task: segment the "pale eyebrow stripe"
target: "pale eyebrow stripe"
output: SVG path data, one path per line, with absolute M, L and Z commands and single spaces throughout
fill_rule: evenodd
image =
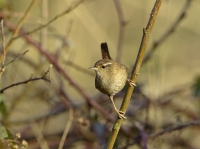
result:
M 109 62 L 104 64 L 102 65 L 104 66 L 111 65 L 113 63 Z

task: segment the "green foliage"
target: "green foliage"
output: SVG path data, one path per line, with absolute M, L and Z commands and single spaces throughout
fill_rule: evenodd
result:
M 4 126 L 0 123 L 0 139 L 8 139 L 13 140 L 14 138 L 11 132 L 9 131 L 11 130 L 9 130 Z
M 15 137 L 11 134 L 11 133 L 7 128 L 0 124 L 0 149 L 15 149 L 17 148 L 22 149 L 26 149 L 28 147 L 28 143 L 24 140 L 20 141 L 19 138 L 21 138 L 21 137 L 20 133 L 17 133 Z
M 0 104 L 0 112 L 1 112 L 3 117 L 5 117 L 7 114 L 7 108 L 5 104 L 5 102 L 1 101 Z
M 0 139 L 3 139 L 8 138 L 8 133 L 6 128 L 2 125 L 0 125 Z
M 6 128 L 7 133 L 8 137 L 6 138 L 13 140 L 14 138 L 11 132 L 9 132 L 11 131 Z
M 200 97 L 200 76 L 195 80 L 194 89 L 194 96 L 196 97 Z

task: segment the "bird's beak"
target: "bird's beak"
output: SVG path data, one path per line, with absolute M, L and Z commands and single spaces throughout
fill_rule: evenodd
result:
M 91 68 L 87 68 L 90 69 L 97 70 L 97 67 L 89 67 Z

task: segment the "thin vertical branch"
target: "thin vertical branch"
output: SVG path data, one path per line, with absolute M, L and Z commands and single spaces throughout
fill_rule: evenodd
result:
M 31 129 L 37 140 L 39 144 L 41 149 L 49 149 L 49 147 L 47 141 L 46 141 L 40 128 L 36 122 L 31 122 L 30 125 Z
M 59 147 L 58 149 L 62 149 L 64 145 L 66 138 L 70 128 L 73 121 L 73 110 L 71 107 L 69 110 L 69 119 L 66 126 L 62 137 L 60 142 Z
M 6 55 L 5 48 L 5 38 L 3 24 L 3 20 L 1 20 L 1 27 L 2 41 L 2 55 L 3 59 L 2 60 L 2 67 L 4 67 Z
M 127 23 L 124 18 L 124 17 L 121 5 L 119 1 L 120 0 L 114 0 L 114 3 L 117 11 L 120 28 L 119 26 L 119 35 L 118 39 L 117 52 L 116 61 L 120 63 L 122 54 L 122 50 L 124 39 L 125 31 L 125 27 Z
M 5 44 L 5 38 L 3 24 L 3 18 L 0 23 L 1 30 L 0 28 L 2 37 L 2 44 L 1 42 L 2 48 L 2 53 L 1 57 L 3 58 L 2 61 L 2 66 L 0 68 L 0 80 L 3 73 L 5 70 L 5 61 L 6 57 Z
M 136 61 L 135 65 L 132 72 L 131 79 L 133 82 L 134 83 L 136 82 L 139 72 L 143 60 L 144 54 L 146 49 L 150 34 L 154 25 L 155 21 L 161 5 L 162 1 L 163 0 L 156 0 L 154 6 L 150 15 L 149 21 L 147 24 L 146 28 L 143 29 L 143 35 L 139 50 Z M 120 128 L 122 123 L 123 119 L 117 118 L 117 119 L 114 124 L 113 127 L 109 140 L 108 144 L 107 145 L 107 149 L 112 149 L 114 145 L 116 139 Z M 131 98 L 132 93 L 134 89 L 134 86 L 129 86 L 123 101 L 122 105 L 120 109 L 120 111 L 126 112 L 127 109 Z

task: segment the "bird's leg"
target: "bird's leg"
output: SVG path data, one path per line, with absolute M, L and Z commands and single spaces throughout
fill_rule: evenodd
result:
M 128 82 L 130 86 L 136 86 L 136 85 L 131 79 L 127 79 L 127 83 Z
M 115 110 L 120 118 L 128 119 L 124 116 L 125 113 L 124 112 L 117 109 L 113 100 L 113 96 L 110 96 L 110 98 L 114 107 Z

